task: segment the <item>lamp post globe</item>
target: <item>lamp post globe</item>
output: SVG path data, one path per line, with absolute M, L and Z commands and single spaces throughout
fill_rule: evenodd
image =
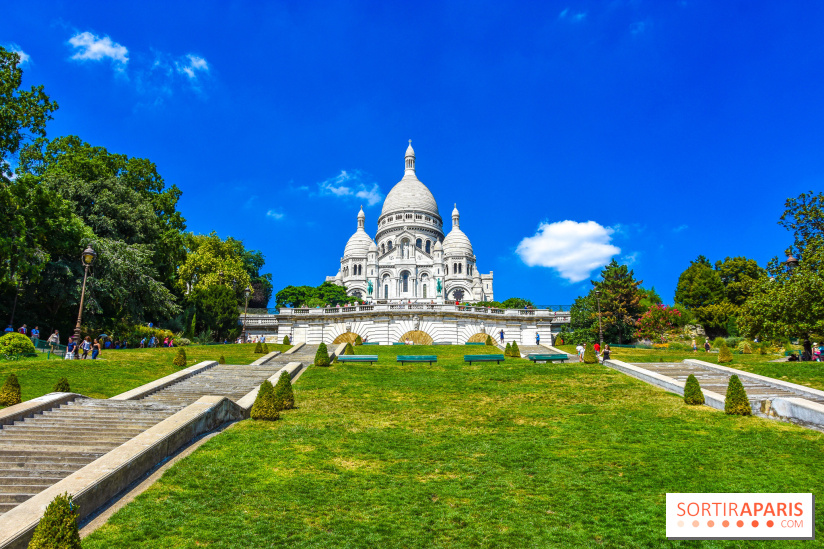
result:
M 791 271 L 795 269 L 799 264 L 799 260 L 792 255 L 788 255 L 785 263 L 789 270 Z

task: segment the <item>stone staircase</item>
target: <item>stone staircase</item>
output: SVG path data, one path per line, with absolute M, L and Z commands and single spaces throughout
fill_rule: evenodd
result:
M 121 400 L 80 398 L 8 425 L 0 426 L 0 516 L 57 482 L 63 479 L 205 396 L 224 396 L 236 402 L 290 362 L 312 363 L 318 345 L 308 345 L 291 355 L 280 355 L 262 365 L 218 365 L 159 390 L 139 400 Z
M 3 427 L 0 431 L 0 516 L 46 488 L 59 481 L 180 410 L 183 406 L 149 402 L 119 401 L 79 398 L 69 403 Z

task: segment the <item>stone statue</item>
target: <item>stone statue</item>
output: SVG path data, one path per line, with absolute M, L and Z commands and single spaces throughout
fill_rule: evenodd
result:
M 371 296 L 373 292 L 373 284 L 371 280 L 369 280 L 367 285 L 368 295 L 370 295 Z
M 420 326 L 420 319 L 416 314 L 413 318 L 413 322 L 414 330 L 417 331 L 419 330 Z
M 345 325 L 346 333 L 352 332 L 351 331 L 351 326 L 352 328 L 351 322 L 346 322 Z
M 481 321 L 480 328 L 480 332 L 482 333 L 486 333 L 485 325 L 484 321 Z

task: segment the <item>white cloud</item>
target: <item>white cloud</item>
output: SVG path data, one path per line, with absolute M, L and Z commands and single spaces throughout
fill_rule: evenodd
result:
M 684 224 L 683 224 L 673 229 L 673 232 L 678 233 L 688 229 L 688 225 Z
M 179 73 L 184 74 L 190 79 L 197 79 L 197 72 L 202 72 L 209 73 L 209 66 L 207 62 L 204 58 L 191 54 L 187 54 L 182 61 L 175 62 L 176 69 Z
M 19 65 L 23 65 L 31 61 L 31 57 L 21 49 L 19 45 L 11 43 L 13 44 L 7 44 L 3 46 L 7 51 L 13 52 L 18 54 L 20 58 L 20 62 Z
M 587 279 L 592 271 L 607 264 L 612 257 L 620 253 L 620 249 L 610 243 L 615 229 L 603 226 L 593 221 L 582 223 L 567 220 L 558 222 L 540 224 L 535 235 L 522 239 L 516 250 L 523 262 L 529 266 L 541 266 L 554 269 L 564 278 L 573 283 Z
M 279 220 L 283 218 L 285 214 L 280 212 L 278 212 L 275 210 L 268 210 L 266 214 L 266 216 L 275 220 Z
M 365 183 L 363 174 L 359 170 L 350 171 L 342 170 L 338 175 L 330 178 L 322 182 L 318 183 L 319 193 L 321 196 L 350 197 L 359 198 L 366 201 L 369 207 L 381 201 L 383 196 L 377 183 Z
M 71 59 L 80 60 L 101 60 L 109 58 L 124 65 L 129 61 L 127 48 L 113 41 L 107 36 L 99 37 L 89 32 L 82 32 L 70 38 L 69 43 L 77 50 Z
M 586 18 L 587 14 L 586 12 L 570 13 L 569 8 L 566 8 L 559 13 L 559 19 L 566 19 L 573 22 L 581 22 Z
M 631 266 L 637 262 L 640 254 L 641 253 L 636 251 L 630 254 L 625 255 L 622 259 L 622 263 L 628 266 Z

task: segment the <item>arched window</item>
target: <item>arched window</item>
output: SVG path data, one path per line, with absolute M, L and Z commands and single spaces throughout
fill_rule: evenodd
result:
M 391 251 L 393 248 L 393 243 L 391 240 L 387 242 L 387 246 L 389 251 Z
M 427 240 L 425 245 L 425 249 L 426 253 L 430 253 L 431 247 L 431 241 Z
M 405 270 L 402 274 L 402 291 L 405 293 L 409 291 L 409 272 Z
M 383 244 L 381 244 L 381 254 L 384 254 L 386 251 L 385 245 Z
M 462 273 L 462 264 L 459 263 L 458 266 L 458 273 Z
M 424 284 L 422 286 L 422 296 L 423 298 L 427 298 L 427 286 L 428 285 Z
M 418 249 L 422 249 L 422 239 L 418 238 L 416 241 L 416 246 Z
M 448 265 L 445 265 L 445 275 L 448 275 L 449 273 Z

